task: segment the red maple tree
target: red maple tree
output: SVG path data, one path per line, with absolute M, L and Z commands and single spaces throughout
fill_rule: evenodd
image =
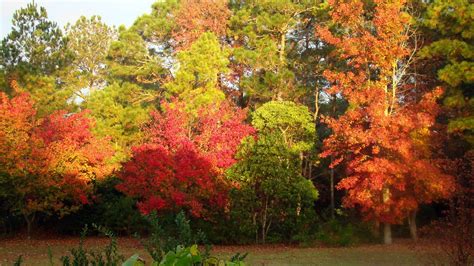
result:
M 124 167 L 121 178 L 124 182 L 118 185 L 118 189 L 128 195 L 139 199 L 138 207 L 142 213 L 147 214 L 152 211 L 173 211 L 184 208 L 189 210 L 194 217 L 201 217 L 207 210 L 223 208 L 226 204 L 228 184 L 223 175 L 224 171 L 235 162 L 235 154 L 242 139 L 254 132 L 253 128 L 245 123 L 246 111 L 234 107 L 228 102 L 203 107 L 197 112 L 197 116 L 185 111 L 185 104 L 175 101 L 171 103 L 163 103 L 163 112 L 152 112 L 152 120 L 146 128 L 147 143 L 132 148 L 133 152 L 132 158 Z
M 342 95 L 349 103 L 349 107 L 345 114 L 337 118 L 323 117 L 334 133 L 324 141 L 324 151 L 322 156 L 332 156 L 336 158 L 331 167 L 344 162 L 347 176 L 338 184 L 338 188 L 348 191 L 343 201 L 346 207 L 360 207 L 366 218 L 385 223 L 386 242 L 391 243 L 390 224 L 401 222 L 406 217 L 412 218 L 420 204 L 448 197 L 453 190 L 453 182 L 452 177 L 442 173 L 432 156 L 430 145 L 430 128 L 434 125 L 438 110 L 436 100 L 443 92 L 439 88 L 424 94 L 421 98 L 409 97 L 413 90 L 417 90 L 406 73 L 411 63 L 413 52 L 409 42 L 410 30 L 410 15 L 405 13 L 405 0 L 387 1 L 377 0 L 370 6 L 361 1 L 333 0 L 328 1 L 332 9 L 330 14 L 335 30 L 325 27 L 318 28 L 317 34 L 327 43 L 336 47 L 332 56 L 345 63 L 345 68 L 325 71 L 324 75 L 332 85 L 327 91 L 334 95 Z
M 68 114 L 64 111 L 58 111 L 41 119 L 37 119 L 33 101 L 27 93 L 21 93 L 10 99 L 6 94 L 0 92 L 0 159 L 3 187 L 8 191 L 2 191 L 2 194 L 8 194 L 13 201 L 9 203 L 10 207 L 24 216 L 27 223 L 29 232 L 35 216 L 39 212 L 50 214 L 56 213 L 61 216 L 79 209 L 81 205 L 89 203 L 88 198 L 92 189 L 92 183 L 103 178 L 111 173 L 114 166 L 107 161 L 113 154 L 113 149 L 108 140 L 96 138 L 90 131 L 93 121 L 86 116 L 86 112 Z

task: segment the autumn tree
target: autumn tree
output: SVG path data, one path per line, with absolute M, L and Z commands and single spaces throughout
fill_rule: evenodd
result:
M 17 95 L 10 100 L 6 94 L 0 93 L 0 159 L 1 165 L 0 196 L 5 200 L 3 204 L 8 204 L 8 208 L 13 212 L 22 215 L 27 223 L 28 236 L 37 213 L 49 215 L 57 214 L 61 217 L 66 214 L 76 211 L 80 206 L 89 202 L 88 198 L 94 182 L 101 179 L 110 174 L 113 169 L 113 165 L 107 164 L 107 160 L 113 155 L 113 151 L 106 139 L 95 138 L 90 131 L 93 122 L 82 113 L 68 114 L 63 111 L 56 112 L 44 118 L 37 119 L 33 101 L 29 95 L 25 93 Z
M 229 170 L 228 177 L 239 185 L 231 193 L 232 200 L 231 209 L 233 215 L 232 219 L 237 220 L 242 227 L 250 227 L 255 234 L 255 238 L 257 242 L 265 243 L 268 235 L 275 227 L 289 224 L 290 235 L 305 220 L 312 211 L 314 202 L 318 196 L 318 192 L 311 181 L 302 176 L 302 161 L 301 152 L 310 151 L 314 143 L 315 129 L 311 115 L 307 108 L 291 102 L 268 102 L 256 110 L 252 115 L 252 125 L 257 131 L 257 136 L 247 138 L 240 148 L 238 155 L 240 159 L 236 165 Z
M 221 209 L 227 204 L 227 192 L 229 184 L 224 178 L 223 172 L 235 163 L 235 154 L 238 146 L 243 138 L 251 133 L 253 129 L 244 123 L 247 113 L 243 110 L 236 109 L 226 102 L 219 104 L 209 105 L 200 109 L 197 117 L 185 111 L 186 106 L 182 103 L 176 101 L 169 104 L 163 103 L 163 112 L 152 112 L 152 120 L 146 128 L 145 132 L 147 141 L 143 144 L 133 147 L 133 155 L 130 161 L 124 165 L 123 171 L 120 177 L 123 182 L 118 186 L 119 190 L 132 197 L 138 199 L 138 207 L 142 213 L 147 214 L 154 210 L 162 213 L 184 209 L 190 212 L 194 217 L 200 217 L 212 210 Z
M 179 2 L 179 8 L 174 13 L 176 26 L 173 31 L 173 40 L 176 42 L 174 46 L 179 50 L 187 48 L 205 32 L 213 32 L 218 37 L 226 36 L 227 24 L 231 13 L 228 6 L 228 0 L 184 0 Z
M 338 118 L 324 118 L 334 134 L 324 141 L 324 151 L 322 156 L 335 156 L 332 167 L 344 161 L 346 170 L 346 177 L 339 182 L 338 187 L 347 191 L 344 201 L 345 207 L 359 207 L 366 218 L 384 223 L 384 243 L 392 243 L 390 225 L 401 221 L 409 216 L 412 235 L 416 238 L 415 215 L 419 205 L 449 196 L 453 189 L 453 179 L 441 171 L 433 159 L 430 144 L 431 128 L 438 112 L 436 101 L 442 90 L 436 89 L 418 99 L 408 97 L 407 91 L 414 88 L 406 77 L 414 52 L 409 43 L 411 17 L 405 10 L 405 1 L 375 1 L 372 5 L 359 1 L 340 1 L 334 0 L 329 2 L 331 9 L 330 14 L 334 30 L 328 27 L 321 27 L 316 31 L 326 43 L 335 47 L 334 56 L 346 64 L 344 68 L 326 70 L 324 74 L 331 85 L 327 92 L 336 95 L 342 95 L 349 103 L 348 110 Z

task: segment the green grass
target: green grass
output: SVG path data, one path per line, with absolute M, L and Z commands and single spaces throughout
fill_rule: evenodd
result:
M 422 251 L 426 256 L 432 249 L 416 249 L 409 242 L 399 241 L 390 246 L 373 245 L 343 248 L 329 248 L 325 247 L 315 248 L 305 248 L 289 247 L 281 245 L 271 246 L 215 246 L 212 254 L 222 258 L 229 258 L 237 252 L 250 252 L 245 261 L 250 265 L 282 265 L 424 265 L 420 259 Z M 55 265 L 59 265 L 59 258 L 63 255 L 68 254 L 68 250 L 78 245 L 78 238 L 57 238 L 53 239 L 20 240 L 18 239 L 0 240 L 0 266 L 11 265 L 19 255 L 23 255 L 25 265 L 49 265 L 48 252 L 49 245 L 53 252 Z M 128 256 L 138 252 L 146 261 L 150 261 L 149 257 L 137 241 L 129 238 L 119 238 L 120 252 Z M 88 238 L 85 242 L 85 247 L 94 249 L 106 245 L 109 240 L 102 238 Z

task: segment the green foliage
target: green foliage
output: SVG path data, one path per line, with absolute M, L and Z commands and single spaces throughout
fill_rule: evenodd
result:
M 192 44 L 189 50 L 180 51 L 177 56 L 179 67 L 175 79 L 171 82 L 165 85 L 167 91 L 173 95 L 177 95 L 188 103 L 194 111 L 204 105 L 224 100 L 224 94 L 219 87 L 219 83 L 221 76 L 230 70 L 226 67 L 229 63 L 228 58 L 228 52 L 222 49 L 216 36 L 212 33 L 206 32 Z
M 450 109 L 451 120 L 449 121 L 448 130 L 449 134 L 459 135 L 472 145 L 474 145 L 474 101 L 472 97 L 472 87 L 474 83 L 474 24 L 473 20 L 474 12 L 474 5 L 468 0 L 435 0 L 427 5 L 427 8 L 422 21 L 423 25 L 431 29 L 436 37 L 434 41 L 429 45 L 425 46 L 419 53 L 420 57 L 429 58 L 436 60 L 441 60 L 442 64 L 438 71 L 438 78 L 450 86 L 446 97 L 444 101 L 445 105 Z
M 202 262 L 202 258 L 199 253 L 199 251 L 197 245 L 193 245 L 193 246 L 185 248 L 181 246 L 176 247 L 176 251 L 169 251 L 164 257 L 159 264 L 160 265 L 166 266 L 181 265 L 195 265 L 200 262 Z
M 14 263 L 13 265 L 16 266 L 20 266 L 22 264 L 23 260 L 23 256 L 21 254 Z
M 74 111 L 76 106 L 68 104 L 68 101 L 72 95 L 72 91 L 57 84 L 56 77 L 51 75 L 50 76 L 26 74 L 20 77 L 18 81 L 22 85 L 21 89 L 30 93 L 31 97 L 35 102 L 35 107 L 37 110 L 37 117 L 44 117 L 58 110 L 63 110 Z
M 136 83 L 145 86 L 158 85 L 162 75 L 166 72 L 163 66 L 162 60 L 148 48 L 147 44 L 140 34 L 133 29 L 126 29 L 122 27 L 119 30 L 119 35 L 118 40 L 112 42 L 109 51 L 108 56 L 111 74 L 117 79 Z
M 97 183 L 94 203 L 85 206 L 77 212 L 64 217 L 59 220 L 55 219 L 46 220 L 49 224 L 53 224 L 56 231 L 63 234 L 78 234 L 86 224 L 95 224 L 99 226 L 107 228 L 120 235 L 132 235 L 135 233 L 144 233 L 148 232 L 149 223 L 146 218 L 141 215 L 136 206 L 136 202 L 134 199 L 127 197 L 122 193 L 116 190 L 115 187 L 118 183 L 117 179 L 110 177 L 103 181 Z
M 90 115 L 97 121 L 93 130 L 96 135 L 102 137 L 109 137 L 113 143 L 116 151 L 115 158 L 116 162 L 122 162 L 128 158 L 131 146 L 137 143 L 144 136 L 141 132 L 141 126 L 149 119 L 150 106 L 142 102 L 144 97 L 146 97 L 146 91 L 136 84 L 126 82 L 122 83 L 114 83 L 101 90 L 93 92 L 83 106 L 90 111 Z
M 345 224 L 337 220 L 331 220 L 327 222 L 320 225 L 319 233 L 317 235 L 317 239 L 324 244 L 331 246 L 348 246 L 354 244 L 355 240 L 354 233 L 354 227 L 350 224 Z
M 260 134 L 276 134 L 282 137 L 285 145 L 289 148 L 289 151 L 296 154 L 311 150 L 314 142 L 315 134 L 315 126 L 310 112 L 307 107 L 286 101 L 271 101 L 266 103 L 256 110 L 252 115 L 252 124 Z
M 150 14 L 144 14 L 137 19 L 132 27 L 133 30 L 140 34 L 145 41 L 161 47 L 160 51 L 155 51 L 164 57 L 165 57 L 171 53 L 172 39 L 172 32 L 176 25 L 174 19 L 173 12 L 177 10 L 179 6 L 178 0 L 164 0 L 162 1 L 156 1 L 152 6 L 152 10 Z
M 321 8 L 318 1 L 299 1 L 284 0 L 280 1 L 238 1 L 232 2 L 234 13 L 229 22 L 230 30 L 229 34 L 235 44 L 233 52 L 233 63 L 239 66 L 237 71 L 243 71 L 239 85 L 244 94 L 256 103 L 260 103 L 270 100 L 280 99 L 291 100 L 297 99 L 305 93 L 304 82 L 310 82 L 310 78 L 315 69 L 308 69 L 303 73 L 297 62 L 302 59 L 302 53 L 305 53 L 306 58 L 313 58 L 314 47 L 308 47 L 314 37 L 314 32 L 306 31 L 312 27 L 312 23 L 318 23 L 318 12 Z M 297 73 L 306 77 L 300 79 Z
M 38 109 L 38 115 L 42 117 L 54 111 L 62 109 L 73 109 L 73 107 L 68 105 L 67 101 L 72 94 L 68 89 L 61 87 L 61 81 L 57 78 L 56 74 L 71 62 L 72 55 L 67 48 L 67 38 L 63 36 L 63 33 L 56 23 L 49 20 L 45 7 L 39 7 L 34 2 L 28 4 L 26 8 L 22 8 L 16 11 L 13 16 L 11 32 L 2 40 L 0 47 L 0 69 L 2 80 L 0 89 L 10 94 L 26 91 L 31 93 L 32 98 L 36 101 L 35 107 Z M 12 80 L 16 81 L 19 87 L 10 85 Z
M 189 246 L 194 244 L 205 243 L 207 242 L 205 235 L 201 232 L 193 233 L 189 222 L 186 218 L 184 212 L 180 212 L 176 217 L 173 224 L 168 224 L 159 218 L 155 211 L 153 212 L 147 217 L 150 224 L 150 234 L 147 240 L 142 240 L 143 245 L 150 255 L 155 261 L 161 261 L 169 252 L 174 250 L 178 246 Z
M 88 250 L 84 248 L 84 241 L 88 231 L 86 226 L 81 234 L 80 244 L 78 248 L 72 248 L 70 251 L 72 256 L 62 256 L 61 261 L 64 266 L 68 266 L 73 265 L 73 266 L 86 265 L 96 265 L 111 266 L 118 265 L 125 260 L 124 256 L 119 254 L 118 249 L 117 242 L 115 237 L 111 231 L 103 227 L 98 226 L 94 226 L 97 231 L 107 236 L 110 240 L 109 244 L 102 250 L 96 251 L 92 250 Z
M 265 242 L 267 235 L 272 227 L 278 226 L 284 228 L 290 234 L 308 220 L 304 221 L 313 210 L 314 201 L 318 198 L 318 192 L 311 181 L 301 175 L 301 153 L 308 150 L 313 146 L 314 130 L 310 114 L 306 107 L 299 106 L 290 102 L 270 102 L 257 109 L 252 116 L 252 124 L 257 130 L 258 134 L 256 138 L 247 138 L 242 145 L 238 154 L 240 160 L 228 173 L 229 178 L 240 183 L 240 187 L 231 191 L 230 195 L 232 204 L 231 211 L 232 220 L 238 221 L 244 233 L 248 234 L 254 232 L 257 241 Z M 285 228 L 284 224 L 289 224 Z
M 66 48 L 66 38 L 64 38 L 62 32 L 55 22 L 49 21 L 45 7 L 38 7 L 34 2 L 28 4 L 26 8 L 21 8 L 14 13 L 12 23 L 12 31 L 2 41 L 0 48 L 0 67 L 8 71 L 17 70 L 29 73 L 40 73 L 46 75 L 51 74 L 63 66 L 68 62 L 70 55 Z
M 86 95 L 97 89 L 103 88 L 106 84 L 106 77 L 107 73 L 106 58 L 110 44 L 115 36 L 115 31 L 101 21 L 101 16 L 93 16 L 88 19 L 82 15 L 73 25 L 69 24 L 66 26 L 66 30 L 68 41 L 67 46 L 69 50 L 73 55 L 73 59 L 70 65 L 62 70 L 63 74 L 61 75 L 64 83 L 82 100 L 86 100 Z
M 184 247 L 180 245 L 173 250 L 168 252 L 161 261 L 153 261 L 151 265 L 174 266 L 201 266 L 199 265 L 212 266 L 222 265 L 229 266 L 245 266 L 244 260 L 247 254 L 241 255 L 238 253 L 232 257 L 230 261 L 224 261 L 214 257 L 209 257 L 201 254 L 199 250 L 197 245 L 193 245 L 188 247 Z M 128 259 L 122 266 L 139 266 L 146 264 L 142 261 L 141 261 L 138 254 L 135 254 Z

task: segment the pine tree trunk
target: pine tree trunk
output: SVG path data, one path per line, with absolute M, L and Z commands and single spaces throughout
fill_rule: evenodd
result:
M 385 223 L 384 226 L 384 244 L 392 244 L 391 226 L 389 223 Z
M 417 241 L 417 233 L 416 216 L 417 211 L 411 211 L 408 217 L 408 221 L 410 232 L 410 233 L 412 240 Z

